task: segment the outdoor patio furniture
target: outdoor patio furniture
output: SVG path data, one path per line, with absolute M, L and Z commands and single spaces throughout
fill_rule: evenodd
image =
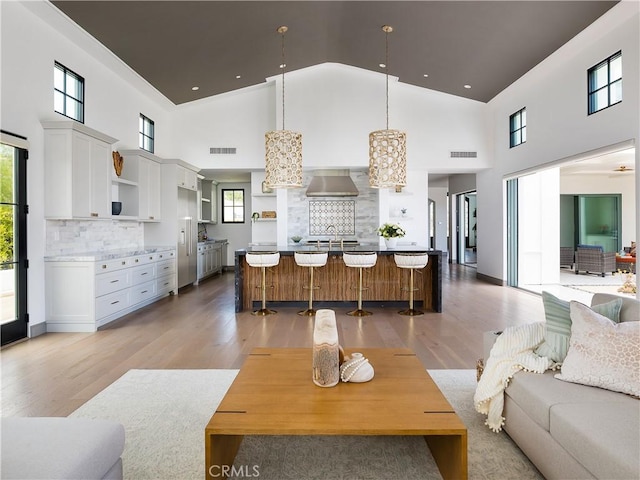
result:
M 573 247 L 560 247 L 560 267 L 566 266 L 573 269 L 574 259 L 574 251 Z
M 636 257 L 628 255 L 622 256 L 617 254 L 616 259 L 616 270 L 624 271 L 632 273 L 636 273 Z
M 607 272 L 614 273 L 616 270 L 616 252 L 604 252 L 602 246 L 594 245 L 578 245 L 575 254 L 575 273 L 577 274 L 581 271 L 588 273 L 599 273 L 603 278 Z

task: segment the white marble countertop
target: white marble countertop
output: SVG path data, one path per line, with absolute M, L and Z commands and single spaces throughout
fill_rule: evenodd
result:
M 146 254 L 160 252 L 175 250 L 175 246 L 149 246 L 147 247 L 133 248 L 114 250 L 87 252 L 82 252 L 70 254 L 62 254 L 47 256 L 44 257 L 45 262 L 64 261 L 70 262 L 74 261 L 78 262 L 87 261 L 102 261 Z

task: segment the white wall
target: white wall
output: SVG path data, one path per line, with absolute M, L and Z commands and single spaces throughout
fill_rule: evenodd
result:
M 275 128 L 274 114 L 274 83 L 269 83 L 177 106 L 173 114 L 173 139 L 177 155 L 192 164 L 202 169 L 264 169 L 264 133 Z M 234 155 L 210 155 L 210 147 L 235 147 L 238 152 Z
M 28 275 L 28 297 L 31 329 L 42 329 L 38 325 L 44 322 L 44 265 L 46 230 L 44 215 L 44 165 L 43 130 L 40 122 L 44 120 L 66 120 L 53 111 L 53 61 L 58 61 L 85 78 L 86 91 L 85 104 L 85 125 L 121 140 L 115 145 L 116 149 L 137 148 L 138 116 L 142 111 L 156 122 L 157 152 L 160 156 L 172 152 L 168 133 L 171 128 L 170 103 L 126 68 L 107 51 L 93 41 L 47 2 L 16 2 L 0 1 L 0 45 L 1 71 L 0 122 L 2 129 L 27 137 L 29 142 L 28 181 L 27 192 L 30 211 L 28 218 L 28 253 L 30 264 Z M 80 48 L 77 44 L 84 44 L 86 49 Z
M 484 244 L 493 246 L 478 253 L 478 273 L 499 279 L 506 279 L 504 202 L 503 179 L 534 167 L 560 161 L 564 158 L 631 139 L 637 143 L 640 136 L 639 106 L 640 102 L 640 43 L 639 18 L 640 2 L 621 2 L 556 52 L 490 101 L 488 105 L 488 120 L 495 126 L 492 141 L 495 146 L 495 168 L 477 173 L 479 229 L 478 236 L 479 250 Z M 623 53 L 623 102 L 593 115 L 587 116 L 587 70 L 621 49 Z M 522 108 L 527 107 L 527 142 L 511 150 L 508 146 L 508 116 Z M 636 169 L 636 190 L 640 180 L 640 172 Z M 638 150 L 636 147 L 636 164 L 640 164 Z M 636 196 L 636 210 L 639 203 Z
M 288 73 L 285 79 L 285 128 L 303 133 L 303 168 L 366 168 L 368 164 L 368 136 L 371 131 L 385 128 L 385 75 L 342 65 L 328 63 Z M 264 133 L 271 129 L 281 129 L 281 77 L 275 77 L 265 84 L 179 106 L 174 116 L 174 136 L 176 148 L 186 160 L 201 168 L 264 168 Z M 490 166 L 489 149 L 484 126 L 485 105 L 478 102 L 390 81 L 390 128 L 406 130 L 408 169 L 420 171 L 473 171 Z M 239 148 L 234 157 L 209 155 L 210 146 L 230 146 Z M 449 159 L 449 150 L 477 150 L 479 157 L 474 159 Z

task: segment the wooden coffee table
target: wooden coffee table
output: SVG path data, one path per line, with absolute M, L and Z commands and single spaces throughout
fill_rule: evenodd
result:
M 221 478 L 225 472 L 229 472 L 244 435 L 420 435 L 424 437 L 444 479 L 467 479 L 467 430 L 414 353 L 407 349 L 347 349 L 347 354 L 359 350 L 369 359 L 375 370 L 375 378 L 364 384 L 342 383 L 330 388 L 316 387 L 311 378 L 312 350 L 291 348 L 259 348 L 252 351 L 230 388 L 205 428 L 205 446 L 206 478 Z

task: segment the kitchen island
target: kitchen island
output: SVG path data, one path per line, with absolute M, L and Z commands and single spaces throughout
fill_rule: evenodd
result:
M 402 246 L 390 250 L 375 244 L 344 245 L 300 245 L 296 244 L 283 246 L 258 245 L 235 251 L 235 312 L 255 309 L 261 302 L 261 274 L 260 269 L 248 266 L 246 259 L 247 252 L 280 252 L 279 266 L 267 269 L 267 302 L 269 306 L 305 306 L 308 300 L 308 269 L 297 265 L 294 258 L 294 252 L 316 251 L 328 252 L 328 260 L 325 266 L 315 269 L 314 284 L 320 288 L 313 291 L 315 308 L 340 307 L 353 307 L 357 301 L 358 269 L 345 266 L 342 257 L 343 252 L 376 252 L 378 256 L 376 266 L 364 270 L 364 286 L 368 289 L 363 292 L 363 302 L 368 306 L 383 306 L 406 307 L 409 299 L 408 285 L 409 271 L 396 266 L 393 253 L 414 252 L 428 252 L 429 262 L 425 268 L 417 270 L 415 281 L 417 290 L 414 295 L 415 306 L 426 311 L 442 312 L 442 252 L 412 245 Z

